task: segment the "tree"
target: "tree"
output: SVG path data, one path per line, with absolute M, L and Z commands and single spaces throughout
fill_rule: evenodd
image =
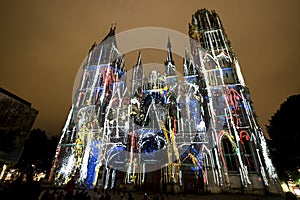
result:
M 59 138 L 58 136 L 54 136 L 49 139 L 47 136 L 46 132 L 40 129 L 33 129 L 30 133 L 30 134 L 25 144 L 23 152 L 18 164 L 19 169 L 24 172 L 24 173 L 29 174 L 33 172 L 33 170 L 36 172 L 49 172 L 50 170 L 55 153 L 56 147 L 58 143 Z M 31 167 L 34 166 L 34 169 Z
M 300 167 L 300 147 L 299 149 L 300 141 L 300 95 L 293 95 L 287 98 L 286 101 L 281 104 L 280 107 L 271 118 L 268 125 L 266 127 L 271 140 L 267 142 L 270 148 L 270 152 L 273 161 L 278 173 L 279 178 L 282 180 L 287 181 L 291 175 L 295 174 L 297 176 L 293 177 L 299 176 L 298 170 Z

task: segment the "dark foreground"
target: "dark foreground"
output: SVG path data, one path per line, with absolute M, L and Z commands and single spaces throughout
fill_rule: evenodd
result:
M 294 198 L 286 197 L 286 195 L 285 194 L 274 196 L 253 195 L 231 194 L 203 194 L 199 195 L 193 194 L 177 195 L 167 194 L 169 195 L 163 194 L 147 194 L 145 197 L 145 193 L 139 192 L 127 193 L 127 192 L 123 194 L 125 195 L 118 194 L 114 194 L 110 193 L 109 194 L 107 198 L 105 193 L 102 193 L 104 197 L 103 200 L 294 200 Z M 86 192 L 88 192 L 90 198 L 77 198 L 73 196 L 73 199 L 85 199 L 96 200 L 100 199 L 101 200 L 101 198 L 97 198 L 96 193 L 95 193 L 91 190 Z M 129 198 L 129 197 L 131 193 L 132 198 Z M 76 191 L 74 191 L 75 195 Z
M 252 195 L 224 194 L 220 194 L 200 195 L 195 195 L 189 194 L 187 195 L 179 195 L 181 196 L 173 195 L 163 195 L 159 197 L 159 200 L 208 200 L 285 200 L 285 199 L 284 195 L 280 197 L 278 196 L 260 196 Z M 122 200 L 120 199 L 126 200 L 128 199 L 128 195 L 127 195 L 122 198 L 118 195 L 113 195 L 111 196 L 111 200 Z M 133 196 L 134 200 L 143 200 L 144 198 L 144 194 L 135 193 Z M 150 200 L 155 200 L 155 195 L 150 194 L 149 197 Z
M 73 190 L 71 198 L 68 198 L 66 194 L 65 188 L 41 187 L 40 184 L 27 186 L 28 185 L 15 185 L 13 184 L 8 187 L 1 187 L 0 194 L 0 200 L 5 200 L 7 199 L 12 200 L 17 199 L 48 200 L 58 200 L 58 194 L 61 193 L 63 194 L 63 200 L 73 199 L 80 200 L 297 200 L 296 196 L 290 197 L 287 193 L 280 195 L 271 195 L 267 196 L 257 195 L 227 194 L 182 194 L 178 195 L 172 194 L 165 194 L 151 193 L 146 195 L 142 192 L 131 192 L 133 193 L 126 192 L 119 194 L 109 191 L 103 192 L 91 190 Z M 80 192 L 83 196 L 77 197 L 75 196 Z M 47 193 L 47 197 L 42 194 Z M 131 193 L 132 198 L 129 198 Z M 101 194 L 104 197 L 100 198 Z

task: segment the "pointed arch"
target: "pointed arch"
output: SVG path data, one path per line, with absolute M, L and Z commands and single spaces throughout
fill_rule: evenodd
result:
M 238 165 L 236 159 L 236 149 L 237 151 L 236 145 L 234 141 L 234 137 L 231 135 L 230 135 L 228 131 L 224 130 L 223 130 L 219 132 L 218 137 L 218 145 L 220 153 L 221 159 L 222 157 L 222 162 L 224 167 L 226 179 L 228 184 L 230 185 L 230 181 L 228 173 L 230 172 L 228 171 L 238 171 Z
M 240 141 L 240 146 L 241 156 L 244 163 L 247 167 L 250 172 L 256 172 L 257 170 L 257 165 L 255 160 L 254 155 L 251 138 L 250 134 L 245 130 L 241 130 L 239 133 Z

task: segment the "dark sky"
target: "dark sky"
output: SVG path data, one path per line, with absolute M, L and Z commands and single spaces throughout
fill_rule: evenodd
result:
M 49 135 L 60 134 L 63 127 L 72 102 L 72 89 L 76 74 L 92 43 L 99 41 L 107 34 L 111 23 L 117 22 L 117 33 L 139 27 L 161 27 L 175 30 L 187 34 L 188 26 L 191 16 L 197 9 L 206 8 L 210 10 L 216 10 L 222 21 L 234 51 L 239 60 L 245 81 L 250 90 L 260 126 L 264 128 L 271 116 L 288 96 L 300 93 L 300 34 L 300 21 L 300 0 L 251 0 L 246 1 L 238 0 L 150 0 L 75 0 L 13 0 L 1 2 L 0 11 L 0 22 L 1 26 L 0 37 L 0 86 L 32 103 L 33 107 L 39 110 L 39 114 L 34 126 L 45 130 Z

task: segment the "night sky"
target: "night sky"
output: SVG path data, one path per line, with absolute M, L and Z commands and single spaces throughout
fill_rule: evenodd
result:
M 14 0 L 1 2 L 0 11 L 0 22 L 1 26 L 0 37 L 0 86 L 9 91 L 32 103 L 33 107 L 40 111 L 33 128 L 39 128 L 46 131 L 48 135 L 60 135 L 72 103 L 72 91 L 77 71 L 92 45 L 95 41 L 99 42 L 107 34 L 112 23 L 117 23 L 116 33 L 139 27 L 161 27 L 175 30 L 187 35 L 190 20 L 193 13 L 202 8 L 214 10 L 219 14 L 228 37 L 239 60 L 245 81 L 250 90 L 251 96 L 260 126 L 264 128 L 273 114 L 288 96 L 300 93 L 300 34 L 300 21 L 300 0 L 262 0 L 245 1 L 237 0 L 180 0 L 90 0 L 86 1 L 80 0 L 54 0 L 50 1 L 42 0 Z M 181 67 L 181 63 L 176 63 L 177 67 Z M 164 60 L 160 60 L 162 65 Z

